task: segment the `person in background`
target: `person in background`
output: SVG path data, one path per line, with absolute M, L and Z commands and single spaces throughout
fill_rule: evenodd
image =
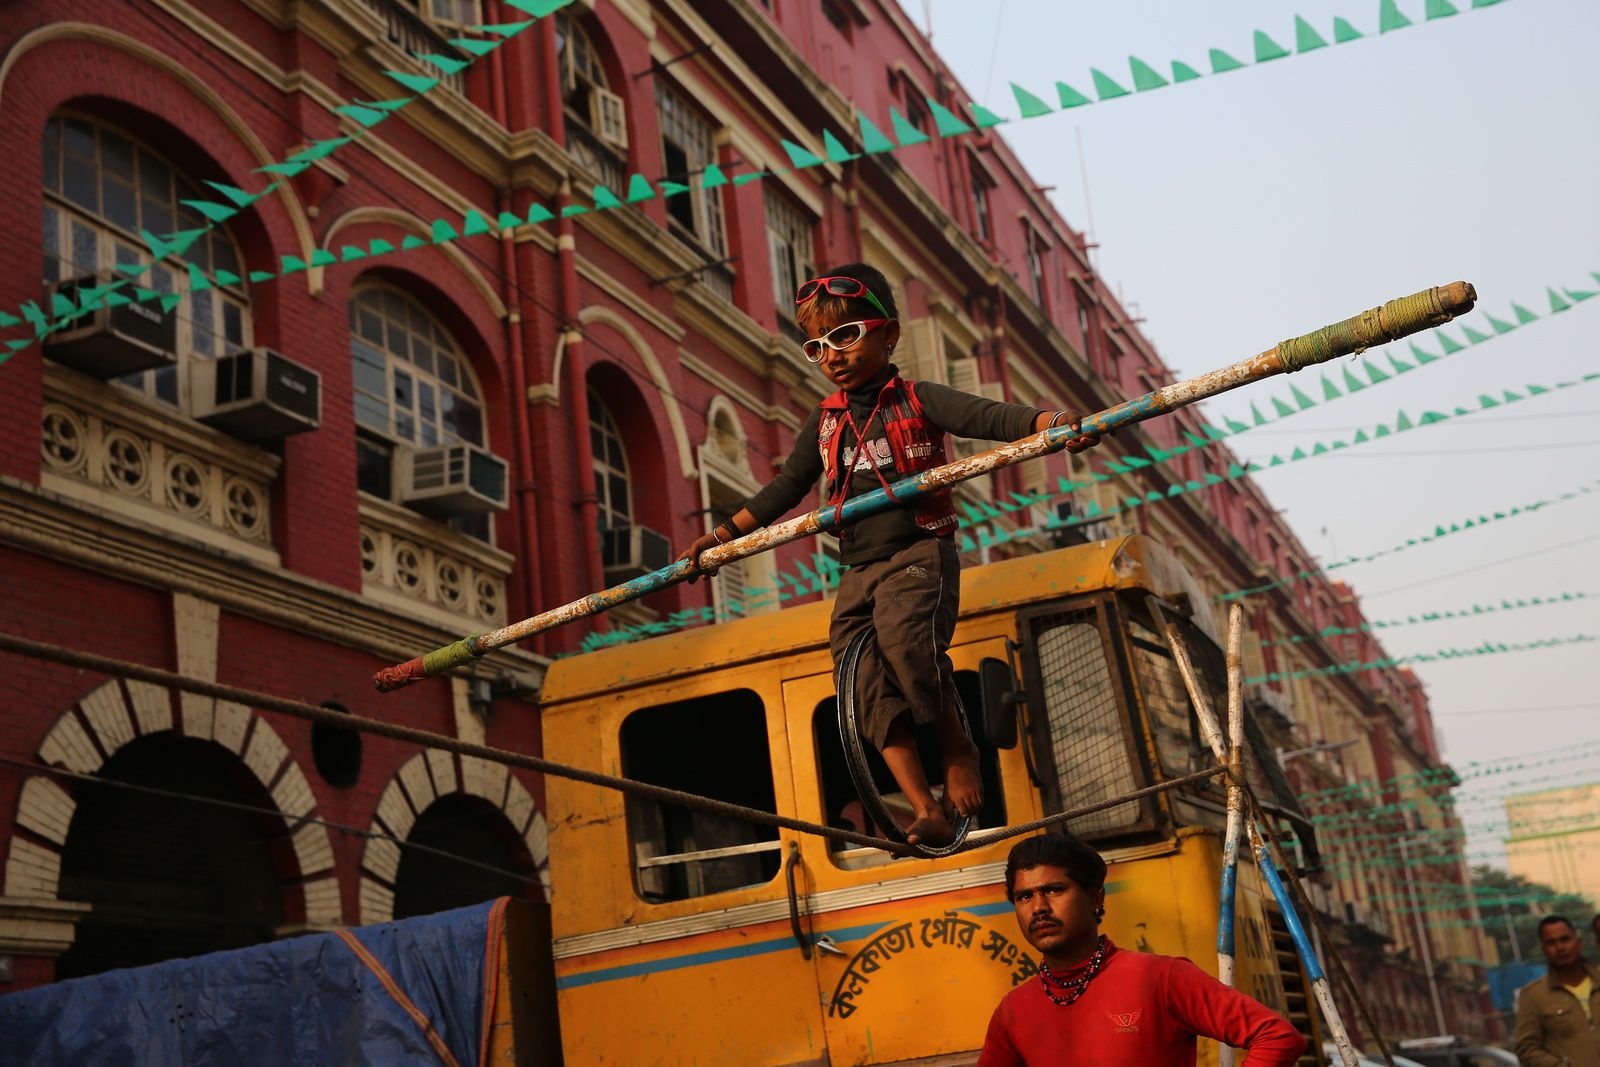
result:
M 1582 943 L 1572 922 L 1564 916 L 1552 915 L 1543 919 L 1538 926 L 1539 939 L 1549 967 L 1547 975 L 1526 985 L 1518 992 L 1515 1033 L 1515 1050 L 1522 1067 L 1600 1067 L 1600 969 L 1584 958 Z

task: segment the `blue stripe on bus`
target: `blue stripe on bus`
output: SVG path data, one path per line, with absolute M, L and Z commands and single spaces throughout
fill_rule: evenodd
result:
M 792 935 L 780 938 L 677 956 L 639 962 L 632 964 L 557 977 L 557 990 L 581 987 L 586 985 L 735 959 L 744 958 L 798 948 Z M 890 925 L 887 921 L 823 932 L 836 942 L 846 942 L 868 937 Z
M 597 983 L 778 952 L 797 947 L 792 935 L 780 938 L 677 956 L 644 961 L 638 963 L 557 977 L 557 990 L 574 988 Z M 889 921 L 824 931 L 824 935 L 839 943 L 866 938 L 889 926 Z M 980 917 L 1012 913 L 1013 907 L 1007 900 L 954 909 Z M 1117 892 L 1125 886 L 1119 882 L 1110 882 L 1105 886 L 1108 894 Z

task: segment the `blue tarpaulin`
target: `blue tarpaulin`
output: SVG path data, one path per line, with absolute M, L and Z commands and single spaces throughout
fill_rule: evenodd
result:
M 453 1064 L 478 1067 L 486 1003 L 496 961 L 487 951 L 492 925 L 499 931 L 504 900 L 438 914 L 345 931 L 371 957 L 366 959 L 338 933 L 320 934 L 56 983 L 0 998 L 0 1061 L 46 1067 L 165 1065 L 196 1067 Z
M 1516 991 L 1529 983 L 1546 975 L 1549 967 L 1543 962 L 1512 962 L 1490 969 L 1487 975 L 1493 1007 L 1500 1012 L 1511 1012 L 1515 1010 Z

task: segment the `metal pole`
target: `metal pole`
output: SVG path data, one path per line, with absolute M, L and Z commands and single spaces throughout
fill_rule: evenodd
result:
M 1522 959 L 1519 941 L 1509 911 L 1509 903 L 1503 899 L 1502 904 L 1503 916 L 1509 940 L 1511 945 L 1514 962 L 1520 963 Z
M 1416 926 L 1424 965 L 1427 975 L 1438 1034 L 1442 1036 L 1448 1033 L 1432 959 L 1431 947 L 1425 924 L 1420 893 L 1416 887 L 1408 856 L 1408 843 L 1405 837 L 1398 838 L 1402 864 L 1408 888 L 1415 910 Z
M 1081 433 L 1103 435 L 1252 382 L 1312 366 L 1444 323 L 1472 308 L 1477 297 L 1470 283 L 1457 282 L 1400 298 L 1315 332 L 1285 341 L 1263 353 L 1183 382 L 1174 383 L 1082 419 Z M 748 534 L 701 554 L 702 567 L 713 569 L 801 538 L 809 537 L 909 503 L 1012 464 L 1062 451 L 1079 436 L 1071 427 L 1058 427 L 900 480 L 893 485 Z M 465 665 L 498 648 L 629 602 L 698 574 L 687 559 L 500 629 L 467 637 L 409 661 L 378 671 L 372 678 L 379 691 L 391 691 Z
M 1227 655 L 1229 770 L 1227 816 L 1221 877 L 1217 944 L 1219 981 L 1232 988 L 1235 984 L 1236 941 L 1235 936 L 1236 885 L 1238 852 L 1244 821 L 1243 805 L 1244 795 L 1239 783 L 1243 772 L 1243 676 L 1241 650 L 1243 608 L 1235 601 L 1230 607 Z M 1219 1067 L 1233 1067 L 1234 1051 L 1230 1045 L 1219 1043 Z
M 1343 1067 L 1359 1067 L 1359 1060 L 1337 1007 L 1320 960 L 1301 923 L 1293 900 L 1281 877 L 1263 836 L 1252 819 L 1246 823 L 1259 870 L 1278 903 L 1286 925 L 1304 966 L 1314 994 L 1338 1050 Z M 1173 622 L 1167 621 L 1164 628 L 1169 647 L 1196 714 L 1202 734 L 1219 762 L 1227 762 L 1230 754 L 1224 751 L 1222 735 L 1208 697 L 1200 684 L 1181 634 Z M 1243 792 L 1244 781 L 1230 778 L 1230 784 Z M 1232 712 L 1230 692 L 1230 720 Z

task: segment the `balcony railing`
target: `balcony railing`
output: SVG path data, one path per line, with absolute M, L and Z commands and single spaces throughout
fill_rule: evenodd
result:
M 360 0 L 384 25 L 386 39 L 407 53 L 433 53 L 463 60 L 470 59 L 449 42 L 448 36 L 440 31 L 413 6 L 401 0 Z M 429 74 L 439 78 L 442 84 L 460 94 L 465 94 L 465 77 L 462 73 L 448 74 L 428 65 Z
M 508 554 L 388 502 L 363 494 L 360 503 L 360 548 L 363 573 L 363 592 L 367 597 L 414 616 L 422 614 L 444 627 L 498 627 L 506 624 L 506 581 L 512 569 L 512 559 Z
M 281 462 L 278 458 L 195 423 L 120 386 L 95 380 L 46 362 L 41 425 L 41 483 L 43 487 L 107 512 L 263 562 L 278 563 L 270 521 L 270 500 Z

